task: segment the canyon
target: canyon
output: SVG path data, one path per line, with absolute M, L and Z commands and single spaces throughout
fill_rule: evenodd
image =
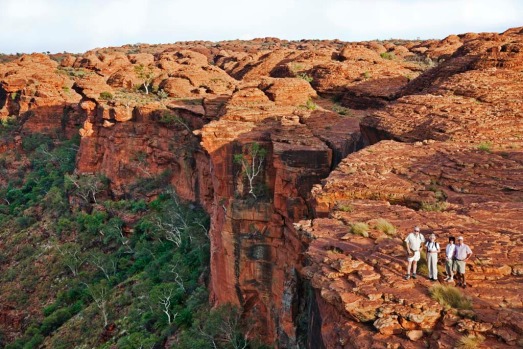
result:
M 210 216 L 210 303 L 215 306 L 229 303 L 240 306 L 244 318 L 252 322 L 249 333 L 278 348 L 453 348 L 462 335 L 483 335 L 485 348 L 506 348 L 523 345 L 523 300 L 521 293 L 523 271 L 523 28 L 512 28 L 503 33 L 470 33 L 450 36 L 442 40 L 365 42 L 354 43 L 314 40 L 290 41 L 268 38 L 249 41 L 191 42 L 161 45 L 134 45 L 95 49 L 80 55 L 24 55 L 0 66 L 0 120 L 16 119 L 20 125 L 16 136 L 0 144 L 0 150 L 21 149 L 23 139 L 33 133 L 81 135 L 75 170 L 76 174 L 101 174 L 108 179 L 111 197 L 123 199 L 136 179 L 151 180 L 163 175 L 181 198 L 201 205 Z M 434 232 L 443 246 L 449 236 L 463 235 L 473 251 L 473 259 L 468 263 L 466 296 L 471 298 L 472 311 L 455 311 L 444 307 L 429 296 L 430 283 L 426 278 L 404 281 L 406 261 L 403 238 L 418 224 L 425 235 Z M 22 310 L 4 303 L 0 309 L 0 328 L 14 336 L 22 330 Z M 365 237 L 350 233 L 356 222 L 367 225 Z M 380 219 L 394 225 L 394 234 L 388 234 L 378 228 Z

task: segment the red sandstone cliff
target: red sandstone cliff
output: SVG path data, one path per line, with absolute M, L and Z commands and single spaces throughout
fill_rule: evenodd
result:
M 198 42 L 167 45 L 145 45 L 96 50 L 57 63 L 44 55 L 30 55 L 0 67 L 0 117 L 16 116 L 22 123 L 22 132 L 46 132 L 57 128 L 70 134 L 79 126 L 82 138 L 76 166 L 79 173 L 100 173 L 109 178 L 112 194 L 121 197 L 138 178 L 149 180 L 163 173 L 183 198 L 201 203 L 211 215 L 211 302 L 240 304 L 248 318 L 256 320 L 255 332 L 279 347 L 296 347 L 298 317 L 309 309 L 309 346 L 333 348 L 423 347 L 425 341 L 411 342 L 405 336 L 406 331 L 423 329 L 426 342 L 441 348 L 451 347 L 459 332 L 486 333 L 489 343 L 515 344 L 522 337 L 519 290 L 521 269 L 521 193 L 522 139 L 521 28 L 501 34 L 469 34 L 449 37 L 441 41 L 347 44 L 336 41 L 312 41 L 292 42 L 270 39 L 216 43 Z M 475 321 L 445 313 L 427 294 L 427 281 L 401 282 L 404 264 L 400 238 L 415 223 L 440 234 L 465 233 L 479 261 L 472 264 L 469 295 L 474 298 Z M 357 221 L 368 222 L 371 228 L 380 217 L 396 225 L 399 237 L 389 238 L 372 227 L 368 238 L 347 235 L 348 225 Z M 252 162 L 253 143 L 266 151 L 255 181 L 257 197 L 253 198 L 244 172 L 235 155 Z M 151 88 L 166 95 L 136 91 L 144 81 L 135 73 L 140 64 L 151 73 Z M 445 197 L 445 210 L 433 212 L 420 210 L 423 204 L 435 204 Z M 308 298 L 303 279 L 309 279 L 314 294 Z M 488 142 L 492 152 L 478 150 L 479 144 Z M 363 146 L 387 139 L 396 141 L 384 141 L 362 150 Z

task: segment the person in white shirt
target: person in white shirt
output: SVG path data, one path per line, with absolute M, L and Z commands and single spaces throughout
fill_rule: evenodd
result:
M 426 248 L 427 256 L 428 274 L 429 280 L 433 281 L 437 281 L 437 277 L 438 271 L 437 266 L 438 258 L 438 254 L 440 251 L 440 245 L 436 241 L 436 237 L 434 233 L 429 236 L 429 241 L 425 244 Z
M 466 268 L 466 262 L 468 261 L 472 254 L 470 247 L 463 242 L 464 238 L 460 235 L 457 239 L 456 245 L 454 253 L 454 257 L 453 268 L 456 273 L 457 286 L 462 286 L 460 287 L 466 288 L 465 274 Z
M 449 242 L 447 246 L 446 247 L 446 261 L 445 265 L 446 269 L 446 273 L 447 277 L 446 276 L 445 281 L 449 282 L 453 282 L 454 281 L 453 276 L 454 278 L 453 267 L 453 260 L 455 248 L 455 237 L 451 236 L 450 238 L 449 236 Z
M 417 225 L 414 229 L 414 232 L 409 233 L 405 240 L 408 254 L 407 255 L 407 259 L 408 263 L 407 272 L 405 279 L 406 280 L 410 279 L 411 275 L 411 269 L 412 271 L 412 278 L 416 279 L 417 263 L 420 258 L 420 249 L 425 240 L 424 236 L 420 233 L 420 229 Z

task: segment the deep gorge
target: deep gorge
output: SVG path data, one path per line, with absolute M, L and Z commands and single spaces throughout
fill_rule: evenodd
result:
M 158 229 L 140 222 L 150 216 L 151 225 L 164 215 L 158 206 L 169 187 L 195 212 L 199 206 L 208 216 L 209 268 L 191 279 L 194 287 L 208 285 L 208 302 L 214 308 L 231 304 L 239 309 L 247 338 L 280 348 L 318 348 L 423 347 L 423 341 L 412 341 L 409 335 L 420 332 L 430 346 L 450 347 L 466 327 L 466 333 L 485 335 L 487 341 L 512 345 L 521 337 L 518 310 L 522 301 L 514 291 L 520 281 L 520 241 L 507 242 L 508 235 L 520 233 L 521 193 L 521 107 L 517 97 L 521 89 L 521 30 L 516 28 L 501 34 L 466 34 L 430 41 L 343 43 L 336 41 L 291 42 L 273 39 L 252 42 L 190 43 L 97 49 L 78 56 L 27 55 L 0 66 L 0 108 L 4 179 L 0 181 L 2 193 L 14 196 L 12 176 L 27 176 L 35 167 L 29 160 L 33 153 L 49 154 L 70 138 L 80 136 L 69 176 L 79 179 L 101 177 L 105 186 L 96 193 L 109 202 L 127 202 L 132 213 L 100 205 L 93 191 L 83 202 L 74 186 L 59 195 L 67 212 L 97 212 L 108 217 L 120 217 L 121 238 L 156 236 Z M 474 315 L 449 312 L 431 298 L 425 280 L 415 284 L 400 282 L 403 271 L 401 236 L 420 221 L 425 233 L 433 231 L 442 236 L 459 233 L 474 241 L 479 261 L 472 268 Z M 27 331 L 27 318 L 43 316 L 38 309 L 24 311 L 1 298 L 0 326 L 11 340 Z M 33 234 L 55 234 L 57 227 L 43 228 L 37 220 L 52 221 L 53 214 L 27 210 L 32 219 L 15 228 Z M 165 347 L 176 347 L 184 337 L 177 331 L 194 322 L 190 317 L 155 338 Z M 508 245 L 508 258 L 486 247 L 490 235 Z M 491 313 L 513 314 L 501 325 L 489 326 Z M 117 341 L 120 322 L 95 345 Z M 366 237 L 351 233 L 356 222 L 367 225 Z M 142 90 L 144 68 L 150 71 L 149 91 Z M 80 237 L 90 229 L 85 225 L 69 230 Z M 504 285 L 496 298 L 489 291 L 497 282 Z M 385 234 L 378 223 L 381 219 L 394 227 Z M 43 347 L 50 345 L 47 331 L 42 339 Z M 13 185 L 24 192 L 28 185 L 18 182 Z M 498 218 L 506 221 L 503 227 L 494 227 Z M 415 300 L 412 305 L 404 301 L 405 294 Z M 5 213 L 13 201 L 6 196 Z M 14 318 L 21 320 L 16 327 L 9 327 Z M 486 296 L 489 304 L 476 301 Z

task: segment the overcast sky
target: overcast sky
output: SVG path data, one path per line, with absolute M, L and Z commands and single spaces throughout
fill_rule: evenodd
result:
M 92 48 L 137 43 L 168 43 L 191 40 L 212 40 L 249 39 L 268 36 L 286 39 L 338 39 L 350 41 L 397 38 L 411 39 L 443 38 L 450 34 L 470 32 L 500 32 L 514 26 L 523 26 L 523 0 L 286 0 L 22 0 L 0 0 L 0 52 L 6 53 L 25 52 L 83 52 Z

